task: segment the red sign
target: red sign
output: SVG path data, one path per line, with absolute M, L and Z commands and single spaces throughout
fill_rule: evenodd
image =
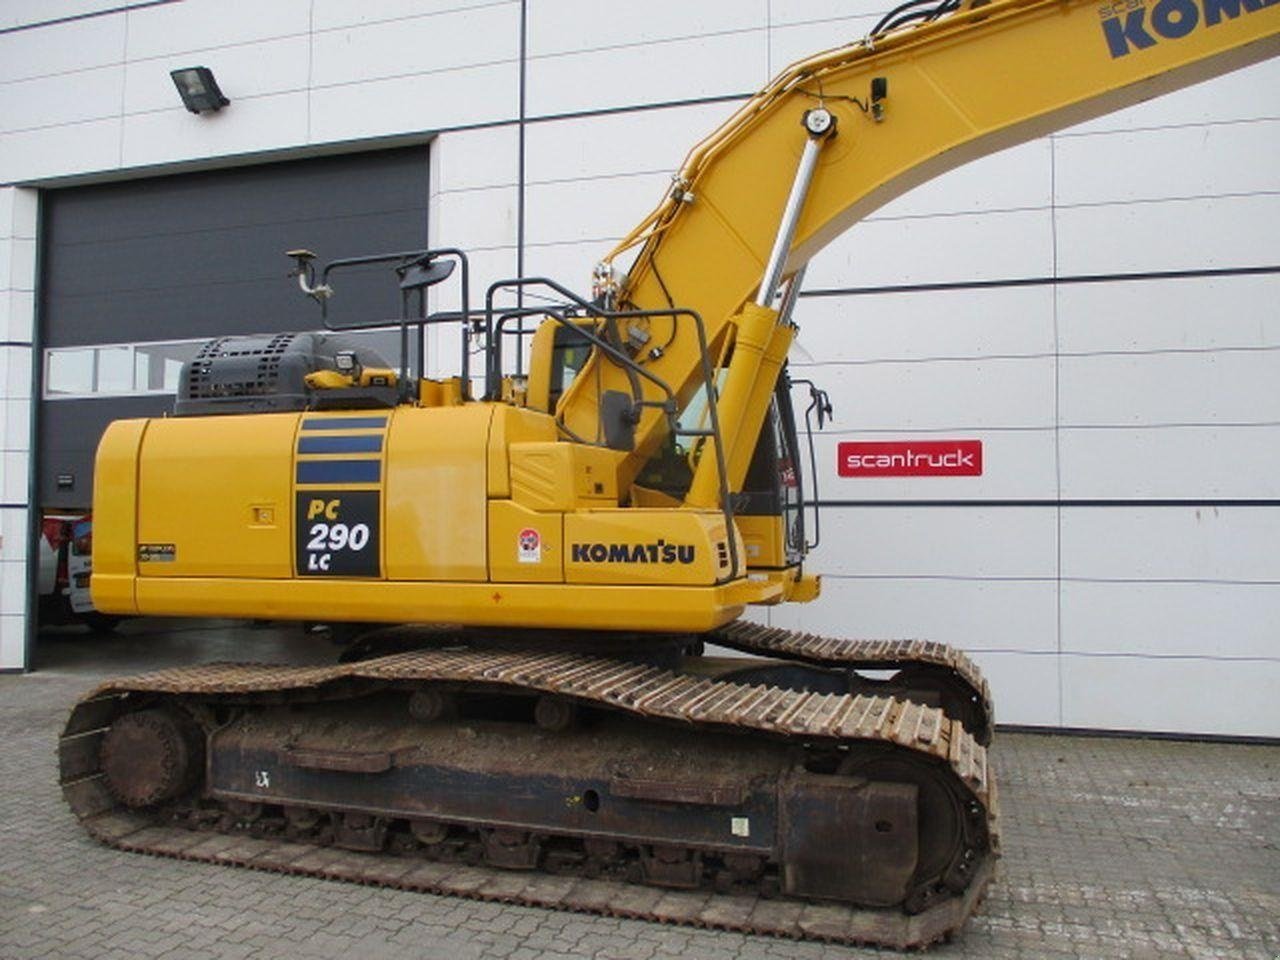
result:
M 930 440 L 925 441 L 847 442 L 838 443 L 838 474 L 843 477 L 979 476 L 983 473 L 982 440 Z

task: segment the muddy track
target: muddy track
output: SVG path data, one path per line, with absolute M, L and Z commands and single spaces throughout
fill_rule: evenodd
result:
M 739 620 L 703 635 L 704 641 L 747 653 L 801 662 L 818 666 L 865 670 L 927 670 L 935 680 L 953 684 L 958 699 L 963 703 L 967 727 L 981 744 L 989 746 L 994 728 L 994 708 L 988 683 L 972 660 L 961 651 L 942 643 L 922 640 L 859 640 L 833 637 L 766 626 Z
M 977 906 L 993 874 L 998 849 L 995 790 L 982 745 L 938 709 L 885 697 L 808 693 L 683 676 L 645 665 L 570 654 L 539 655 L 515 651 L 419 651 L 331 667 L 282 667 L 226 664 L 164 671 L 105 683 L 75 705 L 59 746 L 61 784 L 68 803 L 93 837 L 118 849 L 392 887 L 754 933 L 896 947 L 920 947 L 954 935 Z M 389 853 L 361 853 L 275 835 L 230 817 L 174 815 L 173 810 L 130 810 L 108 788 L 101 766 L 101 744 L 111 721 L 143 704 L 162 702 L 252 705 L 342 700 L 378 690 L 416 688 L 433 683 L 465 690 L 552 694 L 582 704 L 669 725 L 841 748 L 878 743 L 945 776 L 965 802 L 972 842 L 950 880 L 919 912 L 775 898 L 760 893 L 726 894 L 707 889 L 683 891 L 600 878 L 501 871 Z

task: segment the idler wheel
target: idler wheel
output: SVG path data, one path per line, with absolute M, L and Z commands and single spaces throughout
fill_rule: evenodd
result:
M 429 723 L 456 716 L 456 701 L 452 694 L 430 687 L 414 690 L 408 701 L 408 710 L 412 718 L 418 722 Z
M 190 789 L 197 782 L 203 766 L 203 736 L 192 720 L 163 708 L 154 708 L 124 715 L 115 720 L 105 735 L 101 746 L 100 761 L 107 786 L 114 796 L 131 809 L 148 807 L 174 799 Z
M 537 726 L 547 731 L 560 732 L 567 730 L 575 724 L 578 714 L 577 704 L 563 698 L 547 695 L 539 696 L 535 704 L 534 717 Z

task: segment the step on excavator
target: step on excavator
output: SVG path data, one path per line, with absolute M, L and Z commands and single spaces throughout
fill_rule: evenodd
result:
M 595 269 L 589 298 L 542 277 L 496 281 L 473 310 L 466 253 L 436 248 L 335 261 L 318 271 L 312 253 L 293 250 L 299 286 L 325 307 L 342 268 L 384 263 L 403 294 L 399 369 L 350 328 L 211 341 L 184 369 L 174 417 L 112 423 L 96 459 L 93 604 L 108 614 L 324 621 L 351 634 L 343 661 L 330 666 L 206 665 L 106 681 L 75 705 L 59 745 L 64 797 L 92 837 L 123 850 L 419 890 L 751 932 L 913 949 L 952 937 L 982 901 L 999 855 L 996 785 L 987 755 L 994 720 L 987 683 L 966 656 L 937 643 L 819 637 L 739 620 L 746 607 L 813 600 L 820 584 L 804 565 L 811 542 L 792 392 L 785 364 L 805 264 L 828 242 L 888 200 L 966 161 L 1278 54 L 1280 6 L 1275 0 L 947 0 L 898 6 L 864 38 L 793 64 L 691 151 L 662 201 Z M 459 336 L 461 365 L 456 377 L 424 378 L 421 347 L 428 327 Z M 427 289 L 458 274 L 460 309 L 427 313 Z M 806 423 L 828 407 L 811 384 Z

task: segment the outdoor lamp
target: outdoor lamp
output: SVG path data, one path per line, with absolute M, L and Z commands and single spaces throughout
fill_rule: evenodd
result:
M 172 70 L 171 76 L 186 108 L 194 114 L 209 111 L 216 112 L 230 102 L 222 93 L 211 70 L 203 66 Z

